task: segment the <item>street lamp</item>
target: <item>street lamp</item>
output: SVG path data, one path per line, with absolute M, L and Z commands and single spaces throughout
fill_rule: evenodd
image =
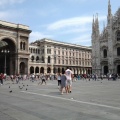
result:
M 6 76 L 6 54 L 10 52 L 10 51 L 5 49 L 5 50 L 0 51 L 5 54 L 5 58 L 4 65 L 4 73 Z

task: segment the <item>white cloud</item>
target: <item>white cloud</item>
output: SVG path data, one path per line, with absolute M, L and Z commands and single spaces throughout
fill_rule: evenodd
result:
M 8 5 L 9 4 L 21 3 L 25 1 L 26 0 L 0 0 L 0 6 Z
M 81 2 L 86 2 L 88 0 L 63 0 L 69 2 L 75 2 L 73 3 L 78 2 L 76 3 Z
M 2 18 L 3 19 L 7 18 L 9 14 L 8 12 L 0 12 L 0 20 Z
M 61 20 L 53 23 L 47 26 L 49 27 L 46 29 L 51 30 L 57 30 L 62 28 L 74 26 L 75 27 L 82 25 L 86 25 L 87 24 L 92 23 L 92 21 L 93 17 L 91 16 L 87 16 L 83 17 L 78 17 L 67 19 Z M 100 22 L 101 20 L 105 20 L 106 18 L 106 16 L 100 16 L 99 18 Z
M 53 36 L 51 35 L 44 34 L 40 32 L 35 31 L 37 32 L 32 32 L 30 35 L 30 40 L 29 38 L 30 41 L 28 42 L 33 42 L 39 39 L 46 38 L 51 38 Z
M 10 21 L 17 21 L 15 22 L 20 21 L 18 19 L 22 18 L 24 15 L 24 11 L 23 10 L 19 11 L 15 10 L 17 11 L 12 10 L 8 10 L 6 11 L 0 11 L 0 18 L 1 20 Z M 12 13 L 12 14 L 11 15 L 11 13 Z
M 77 37 L 71 40 L 72 41 L 74 41 L 70 43 L 73 43 L 80 44 L 81 45 L 90 46 L 91 42 L 91 38 L 90 40 L 91 36 L 90 34 L 83 34 L 85 35 L 81 35 L 80 37 Z
M 77 33 L 81 33 L 89 31 L 91 31 L 91 28 L 83 27 L 79 28 L 72 28 L 68 30 L 63 30 L 65 31 L 60 32 L 60 34 L 66 34 Z

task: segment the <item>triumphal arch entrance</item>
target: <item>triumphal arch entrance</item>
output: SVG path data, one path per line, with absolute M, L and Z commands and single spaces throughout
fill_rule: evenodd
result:
M 29 54 L 29 33 L 30 35 L 31 31 L 28 26 L 20 24 L 16 24 L 4 21 L 0 21 L 0 73 L 9 74 L 7 75 L 24 74 L 28 74 L 28 70 Z

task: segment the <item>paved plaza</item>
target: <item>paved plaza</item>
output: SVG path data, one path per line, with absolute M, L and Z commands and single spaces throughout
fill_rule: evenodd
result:
M 73 82 L 73 86 L 72 93 L 67 94 L 65 93 L 61 95 L 57 85 L 57 81 L 55 80 L 51 81 L 47 81 L 47 85 L 38 85 L 38 81 L 32 82 L 28 80 L 24 81 L 20 81 L 20 84 L 14 84 L 10 81 L 6 81 L 5 80 L 4 85 L 0 86 L 0 120 L 120 120 L 120 80 L 114 81 L 109 81 L 106 79 L 102 81 L 93 81 L 79 80 L 75 82 Z

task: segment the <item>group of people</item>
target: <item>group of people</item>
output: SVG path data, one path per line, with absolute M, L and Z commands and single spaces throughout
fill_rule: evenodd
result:
M 60 74 L 62 73 L 58 73 L 56 77 L 57 77 L 58 85 L 58 87 L 62 95 L 64 92 L 64 88 L 66 93 L 71 93 L 72 91 L 72 82 L 73 76 L 74 76 L 72 71 L 68 68 L 68 69 L 63 72 L 65 73 Z M 47 75 L 46 74 L 42 74 L 40 77 L 41 81 L 37 84 L 39 85 L 40 83 L 42 85 L 44 82 L 46 86 Z
M 71 93 L 72 89 L 72 81 L 73 77 L 73 73 L 68 67 L 68 69 L 63 72 L 65 73 L 60 74 L 62 73 L 59 73 L 57 74 L 58 86 L 60 90 L 61 94 L 63 94 L 65 88 L 65 92 L 67 93 Z M 38 85 L 41 84 L 41 86 L 44 82 L 46 85 L 46 79 L 47 81 L 46 74 L 43 74 L 39 77 L 41 77 L 42 82 L 39 82 Z M 0 79 L 1 85 L 3 84 L 4 74 L 1 73 L 0 75 Z M 31 79 L 35 79 L 34 78 L 32 75 L 33 78 Z M 11 79 L 13 79 L 12 77 Z
M 62 74 L 58 73 L 57 78 L 58 82 L 58 86 L 61 92 L 62 95 L 63 93 L 65 88 L 66 95 L 67 93 L 71 93 L 72 91 L 72 83 L 73 73 L 69 68 Z

